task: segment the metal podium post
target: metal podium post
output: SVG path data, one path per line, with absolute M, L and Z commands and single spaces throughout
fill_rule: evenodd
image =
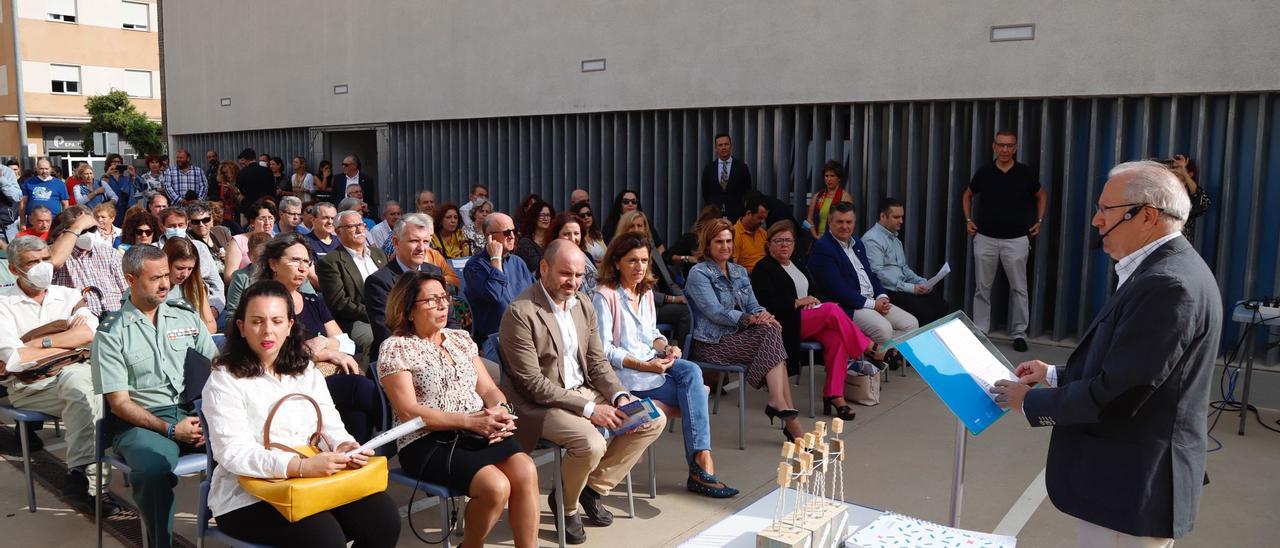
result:
M 954 481 L 951 501 L 950 526 L 958 528 L 960 519 L 965 463 L 967 436 L 967 431 L 964 423 L 957 419 L 957 426 L 955 442 Z

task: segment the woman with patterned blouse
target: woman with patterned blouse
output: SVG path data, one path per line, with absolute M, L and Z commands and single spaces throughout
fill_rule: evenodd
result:
M 416 271 L 404 273 L 388 295 L 386 323 L 393 336 L 381 344 L 377 371 L 393 410 L 396 425 L 420 416 L 427 426 L 396 441 L 403 470 L 423 481 L 443 485 L 470 497 L 465 512 L 464 546 L 481 546 L 509 502 L 509 519 L 516 547 L 536 546 L 539 508 L 537 472 L 533 462 L 512 437 L 516 420 L 513 410 L 479 358 L 477 348 L 467 331 L 446 329 L 451 299 L 441 275 Z

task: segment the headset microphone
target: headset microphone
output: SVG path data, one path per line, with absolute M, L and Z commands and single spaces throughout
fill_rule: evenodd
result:
M 1118 222 L 1105 232 L 1100 235 L 1095 237 L 1092 244 L 1092 248 L 1095 250 L 1102 248 L 1104 240 L 1108 235 L 1122 224 L 1137 215 L 1143 209 L 1144 205 L 1137 205 L 1127 210 L 1121 220 Z

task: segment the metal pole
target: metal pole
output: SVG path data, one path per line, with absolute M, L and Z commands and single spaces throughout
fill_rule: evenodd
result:
M 957 426 L 955 444 L 954 477 L 954 481 L 951 502 L 950 527 L 959 527 L 963 486 L 967 435 L 967 431 L 963 422 L 957 420 Z
M 23 168 L 28 168 L 27 141 L 27 125 L 24 98 L 22 59 L 19 41 L 19 29 L 17 11 L 18 0 L 10 0 L 10 16 L 14 55 L 15 85 L 17 89 L 15 90 L 18 121 L 19 151 L 18 155 L 19 161 Z

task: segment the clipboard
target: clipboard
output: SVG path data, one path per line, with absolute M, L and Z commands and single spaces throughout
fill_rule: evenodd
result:
M 996 405 L 987 388 L 997 377 L 1017 381 L 1013 373 L 1014 367 L 974 324 L 963 311 L 957 311 L 890 342 L 887 347 L 897 349 L 916 369 L 929 386 L 972 435 L 977 436 L 1007 413 Z

